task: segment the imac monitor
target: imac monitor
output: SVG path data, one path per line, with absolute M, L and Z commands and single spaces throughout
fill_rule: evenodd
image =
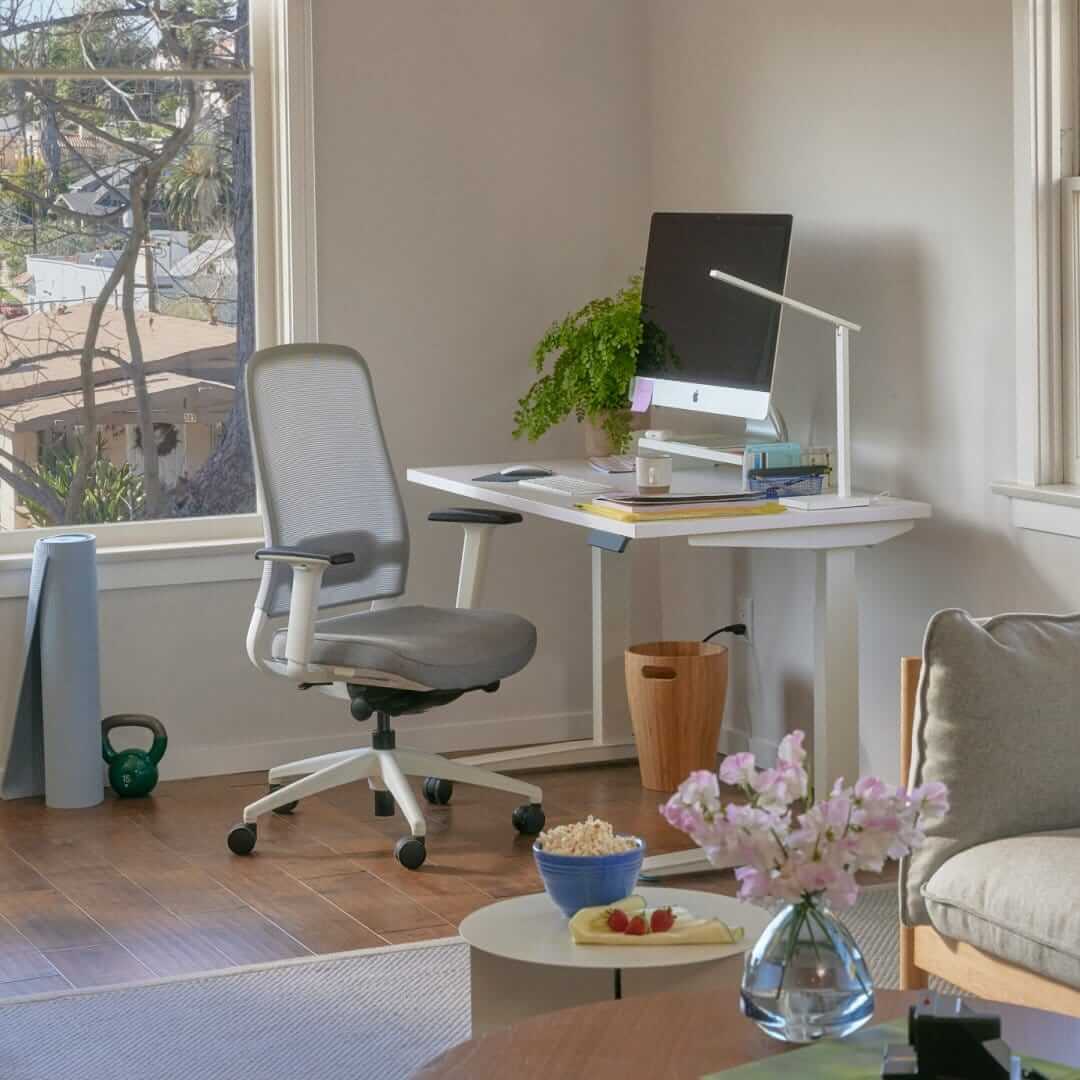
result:
M 652 215 L 643 285 L 642 314 L 644 333 L 637 374 L 654 379 L 653 404 L 758 420 L 767 416 L 782 312 L 780 304 L 724 285 L 708 276 L 715 267 L 783 294 L 785 288 L 793 216 L 780 214 L 666 213 Z

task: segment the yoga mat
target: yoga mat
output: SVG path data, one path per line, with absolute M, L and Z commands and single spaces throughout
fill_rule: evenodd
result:
M 34 549 L 24 634 L 25 656 L 23 674 L 0 793 L 5 799 L 45 794 L 47 806 L 58 808 L 80 808 L 96 805 L 103 800 L 104 779 L 100 745 L 101 718 L 95 537 L 84 534 L 63 534 L 37 540 Z

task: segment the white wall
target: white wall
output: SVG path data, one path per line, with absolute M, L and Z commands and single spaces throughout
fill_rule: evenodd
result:
M 908 0 L 820 0 L 812 5 L 780 0 L 650 0 L 653 209 L 789 210 L 796 215 L 789 292 L 865 324 L 854 345 L 854 438 L 858 483 L 932 502 L 936 517 L 906 537 L 860 555 L 863 765 L 893 776 L 898 770 L 898 657 L 918 651 L 927 618 L 937 608 L 962 605 L 981 615 L 1008 609 L 1070 610 L 1080 606 L 1080 548 L 1075 541 L 1018 532 L 1008 525 L 1006 501 L 990 493 L 989 481 L 1014 476 L 1014 415 L 1010 0 Z M 757 735 L 774 739 L 786 728 L 812 724 L 812 557 L 769 552 L 739 559 L 736 589 L 754 592 L 761 691 L 749 718 Z M 815 322 L 785 317 L 776 388 L 795 440 L 834 441 L 830 333 Z

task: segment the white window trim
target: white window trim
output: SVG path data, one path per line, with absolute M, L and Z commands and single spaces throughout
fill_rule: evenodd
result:
M 1013 60 L 1016 266 L 1016 479 L 992 483 L 993 491 L 1010 498 L 1013 523 L 1023 528 L 1080 537 L 1080 458 L 1077 454 L 1076 410 L 1067 407 L 1067 397 L 1080 402 L 1077 369 L 1080 364 L 1080 312 L 1070 298 L 1080 280 L 1080 246 L 1077 242 L 1077 203 L 1071 178 L 1078 172 L 1076 119 L 1078 97 L 1077 0 L 1013 0 L 1014 55 Z
M 318 324 L 314 150 L 314 103 L 311 0 L 259 0 L 251 4 L 251 51 L 253 119 L 253 168 L 260 181 L 254 185 L 256 332 L 257 346 L 318 338 Z M 260 569 L 251 556 L 264 537 L 259 513 L 222 516 L 34 529 L 0 534 L 0 597 L 25 594 L 34 541 L 57 532 L 83 531 L 97 536 L 99 564 L 107 568 L 99 581 L 104 589 L 255 578 Z

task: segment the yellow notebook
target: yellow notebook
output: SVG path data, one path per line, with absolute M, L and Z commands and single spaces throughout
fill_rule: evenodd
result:
M 719 504 L 715 506 L 686 509 L 673 508 L 661 511 L 640 511 L 622 510 L 617 507 L 594 502 L 577 504 L 578 509 L 627 523 L 658 522 L 673 520 L 702 518 L 768 515 L 784 513 L 786 508 L 773 501 L 768 502 L 737 504 Z

